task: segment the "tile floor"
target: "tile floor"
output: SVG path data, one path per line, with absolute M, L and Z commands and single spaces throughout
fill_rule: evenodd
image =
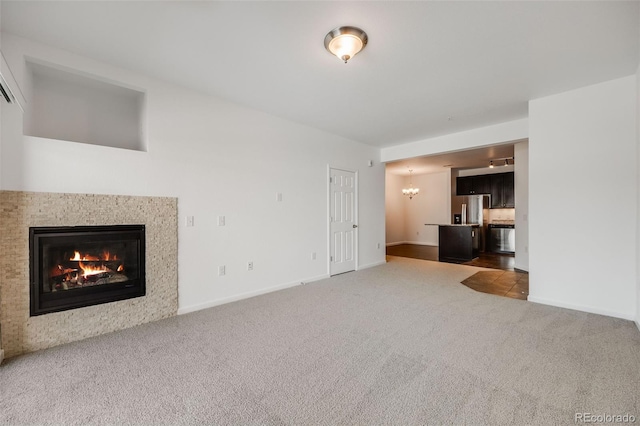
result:
M 529 288 L 529 278 L 527 273 L 508 271 L 497 270 L 493 271 L 481 271 L 462 281 L 462 284 L 474 290 L 486 293 L 523 300 L 527 300 Z

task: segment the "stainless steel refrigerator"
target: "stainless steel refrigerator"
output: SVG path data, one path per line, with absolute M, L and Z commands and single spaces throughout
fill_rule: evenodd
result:
M 459 197 L 462 201 L 458 210 L 462 216 L 462 224 L 478 224 L 480 236 L 479 241 L 479 250 L 483 252 L 486 248 L 486 240 L 489 217 L 490 199 L 489 195 L 471 195 L 469 196 Z M 458 213 L 456 211 L 454 207 L 454 213 Z

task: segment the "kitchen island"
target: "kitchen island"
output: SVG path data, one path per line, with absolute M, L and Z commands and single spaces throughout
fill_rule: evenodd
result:
M 469 261 L 479 256 L 479 224 L 465 224 L 467 225 L 455 224 L 450 225 L 444 224 L 436 224 L 439 228 L 439 246 L 438 253 L 439 261 L 456 263 Z M 433 224 L 424 224 L 427 225 L 435 225 Z

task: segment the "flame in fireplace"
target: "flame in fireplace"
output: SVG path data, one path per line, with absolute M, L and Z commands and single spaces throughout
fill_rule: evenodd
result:
M 68 260 L 78 262 L 78 269 L 63 268 L 61 264 L 51 275 L 54 276 L 68 273 L 74 271 L 78 271 L 78 277 L 83 277 L 85 278 L 107 273 L 122 272 L 124 271 L 124 265 L 120 263 L 121 261 L 116 254 L 112 254 L 109 250 L 104 250 L 99 257 L 93 254 L 85 253 L 84 254 L 78 251 L 74 251 L 74 256 Z M 71 281 L 74 278 L 69 275 Z
M 76 251 L 74 253 L 74 257 L 69 259 L 71 260 L 69 261 L 97 261 L 101 260 L 100 258 L 87 254 L 85 254 L 81 255 L 80 252 Z
M 103 254 L 103 258 L 102 260 L 108 261 L 112 261 L 119 260 L 115 254 L 113 255 L 108 251 L 104 251 Z
M 85 264 L 81 261 L 80 260 L 79 265 L 80 269 L 82 269 L 82 274 L 83 276 L 87 276 L 99 274 L 107 272 L 110 272 L 110 269 L 105 266 L 104 264 L 99 265 L 89 265 Z
M 119 260 L 116 254 L 112 254 L 108 251 L 104 251 L 101 258 L 93 255 L 87 254 L 82 254 L 78 251 L 74 251 L 74 256 L 68 260 L 73 261 L 114 261 Z

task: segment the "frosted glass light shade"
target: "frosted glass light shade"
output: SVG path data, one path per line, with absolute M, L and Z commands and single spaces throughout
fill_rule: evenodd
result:
M 368 41 L 368 37 L 364 31 L 355 27 L 340 27 L 333 30 L 326 35 L 324 42 L 325 48 L 330 52 L 345 62 L 345 63 L 363 49 L 366 45 Z

